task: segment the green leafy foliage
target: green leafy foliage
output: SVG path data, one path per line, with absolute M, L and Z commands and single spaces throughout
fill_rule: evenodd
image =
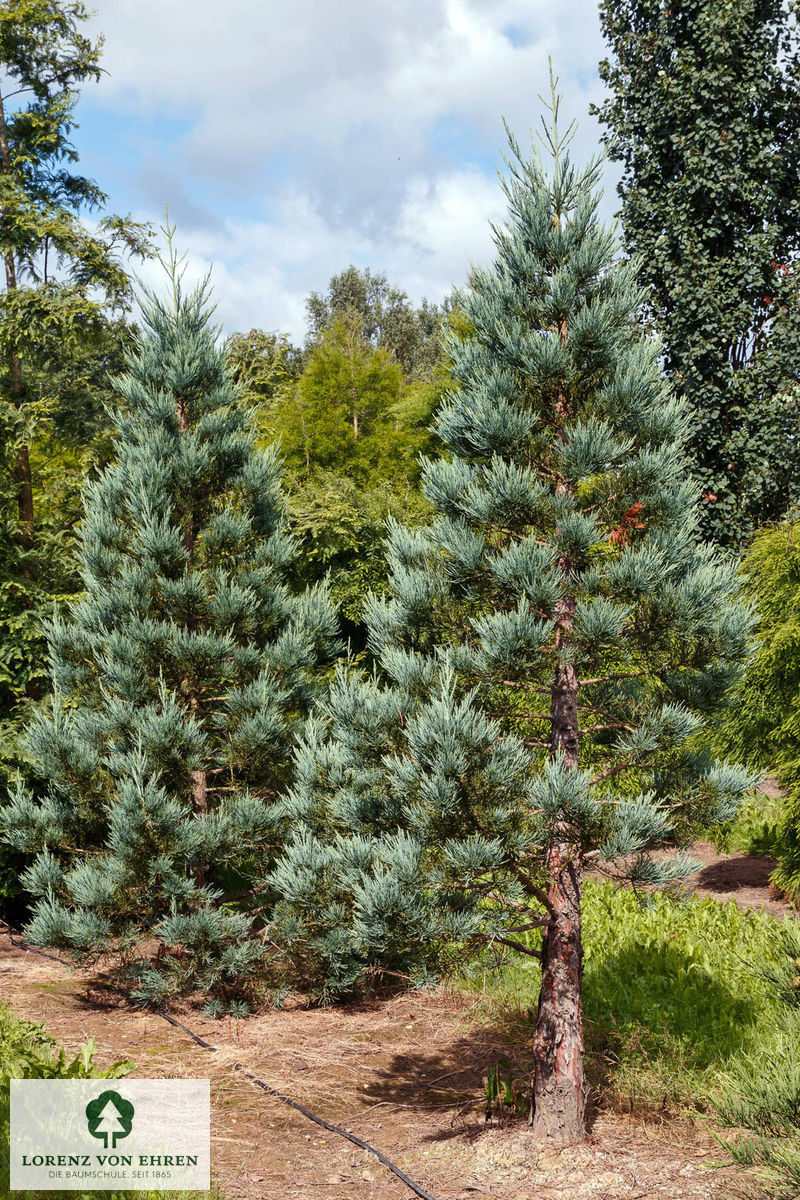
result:
M 382 349 L 394 358 L 408 377 L 415 379 L 429 379 L 440 360 L 439 340 L 443 321 L 453 304 L 449 299 L 440 307 L 425 300 L 417 310 L 412 307 L 405 293 L 389 284 L 384 274 L 359 269 L 352 265 L 330 279 L 326 294 L 312 292 L 306 303 L 309 337 L 312 344 L 340 321 L 357 332 L 370 346 Z
M 385 587 L 386 569 L 384 546 L 387 516 L 393 512 L 423 510 L 423 503 L 416 489 L 408 488 L 405 493 L 388 485 L 361 486 L 350 476 L 333 469 L 287 481 L 290 527 L 298 545 L 298 554 L 293 565 L 294 575 L 304 583 L 329 578 L 331 599 L 346 622 L 352 640 L 364 641 L 358 632 L 362 622 L 365 595 L 371 590 L 381 590 Z
M 83 1045 L 76 1056 L 70 1060 L 63 1048 L 57 1048 L 54 1040 L 42 1025 L 18 1020 L 5 1005 L 0 1005 L 0 1078 L 7 1087 L 8 1078 L 48 1079 L 121 1078 L 133 1070 L 133 1063 L 128 1060 L 120 1060 L 102 1071 L 92 1064 L 97 1049 L 93 1038 Z M 4 1135 L 0 1139 L 3 1146 L 8 1144 L 7 1123 Z
M 103 405 L 109 397 L 104 376 L 119 360 L 130 335 L 121 321 L 131 302 L 125 258 L 149 254 L 149 230 L 129 219 L 98 215 L 107 200 L 99 187 L 74 169 L 78 157 L 71 140 L 78 86 L 101 77 L 100 48 L 82 31 L 89 12 L 74 0 L 10 0 L 0 9 L 0 207 L 0 244 L 5 288 L 0 297 L 0 725 L 7 734 L 0 757 L 0 779 L 26 764 L 17 754 L 19 728 L 29 707 L 47 686 L 42 624 L 79 586 L 74 559 L 74 533 L 81 476 L 103 458 L 109 428 Z M 16 889 L 6 882 L 19 863 L 0 850 L 0 904 Z M 96 210 L 91 226 L 81 219 L 87 210 Z
M 26 700 L 38 698 L 47 688 L 46 641 L 43 628 L 55 609 L 62 610 L 67 600 L 81 590 L 76 561 L 76 528 L 81 516 L 81 490 L 85 477 L 111 454 L 111 425 L 104 407 L 115 398 L 108 377 L 122 369 L 126 350 L 133 344 L 134 330 L 120 322 L 101 327 L 79 343 L 70 359 L 52 363 L 52 369 L 28 382 L 28 400 L 23 410 L 14 410 L 14 426 L 0 440 L 0 510 L 7 519 L 0 522 L 0 714 L 21 720 Z M 19 546 L 16 486 L 13 480 L 13 459 L 20 439 L 29 447 L 29 459 L 35 486 L 36 538 L 30 547 Z
M 97 1078 L 114 1079 L 126 1076 L 133 1068 L 133 1063 L 127 1060 L 117 1062 L 102 1071 L 92 1064 L 97 1049 L 93 1039 L 84 1044 L 74 1058 L 69 1058 L 63 1048 L 57 1048 L 54 1040 L 41 1025 L 18 1020 L 5 1005 L 0 1005 L 0 1197 L 12 1197 L 8 1190 L 9 1175 L 9 1079 L 78 1079 Z M 59 1193 L 46 1193 L 55 1197 Z
M 331 598 L 343 616 L 351 639 L 361 649 L 364 639 L 361 631 L 363 600 L 368 591 L 385 589 L 386 569 L 383 547 L 387 517 L 402 515 L 408 521 L 421 520 L 428 508 L 420 492 L 420 455 L 431 447 L 428 425 L 448 382 L 441 361 L 428 379 L 409 381 L 390 350 L 373 344 L 362 330 L 362 317 L 337 304 L 331 306 L 338 315 L 323 326 L 299 363 L 299 355 L 283 337 L 255 332 L 228 342 L 229 361 L 254 405 L 263 444 L 276 442 L 286 469 L 289 528 L 298 541 L 298 553 L 292 567 L 293 577 L 303 585 L 330 579 Z
M 794 5 L 780 0 L 692 0 L 666 4 L 659 0 L 600 0 L 601 25 L 613 55 L 599 66 L 611 94 L 597 112 L 605 125 L 611 156 L 622 163 L 621 214 L 626 249 L 635 256 L 637 277 L 650 291 L 653 315 L 664 338 L 666 360 L 677 390 L 689 405 L 692 461 L 703 500 L 700 529 L 720 543 L 740 547 L 756 527 L 781 517 L 797 495 L 797 365 L 800 354 L 800 306 L 795 265 L 800 244 L 800 48 Z
M 526 1112 L 529 1104 L 528 1087 L 522 1082 L 515 1079 L 512 1066 L 508 1058 L 503 1057 L 489 1068 L 485 1087 L 486 1103 L 485 1119 L 488 1123 L 493 1117 L 502 1120 L 505 1115 L 516 1115 Z
M 642 1093 L 643 1088 L 656 1100 L 662 1084 L 669 1099 L 706 1103 L 717 1082 L 715 1073 L 735 1060 L 746 1042 L 755 1048 L 763 1041 L 773 1009 L 769 989 L 754 978 L 752 964 L 776 959 L 773 918 L 739 910 L 733 900 L 723 904 L 709 897 L 674 901 L 668 896 L 648 895 L 645 903 L 631 891 L 592 885 L 587 896 L 586 1001 L 591 1052 L 599 1058 L 611 1055 L 616 1088 Z
M 343 617 L 353 648 L 364 649 L 363 598 L 369 590 L 382 591 L 386 585 L 385 557 L 382 550 L 387 516 L 396 516 L 414 524 L 429 511 L 420 491 L 419 455 L 431 449 L 430 420 L 449 382 L 441 348 L 441 333 L 452 317 L 450 301 L 440 307 L 425 302 L 417 309 L 383 275 L 350 267 L 332 278 L 325 293 L 312 292 L 307 302 L 309 335 L 305 350 L 299 351 L 282 335 L 252 331 L 228 341 L 230 363 L 256 408 L 259 428 L 265 441 L 277 441 L 286 469 L 290 529 L 300 543 L 293 574 L 300 583 L 330 579 L 331 596 Z
M 783 797 L 758 790 L 742 806 L 733 821 L 709 831 L 718 847 L 726 853 L 744 852 L 753 856 L 773 857 L 777 854 L 780 842 L 784 805 Z
M 779 1000 L 767 976 L 785 963 L 781 933 L 792 925 L 756 912 L 741 911 L 732 900 L 722 905 L 713 898 L 676 900 L 662 893 L 637 894 L 632 890 L 589 879 L 584 895 L 584 997 L 587 1052 L 593 1087 L 611 1104 L 641 1111 L 666 1105 L 708 1108 L 719 1103 L 729 1087 L 729 1071 L 744 1056 L 765 1059 L 778 1045 Z M 496 945 L 462 967 L 459 978 L 486 996 L 489 1009 L 500 1022 L 528 1028 L 533 1018 L 540 974 L 536 963 L 523 955 Z M 519 939 L 536 941 L 539 935 L 530 932 Z
M 93 1039 L 84 1044 L 74 1058 L 70 1058 L 41 1025 L 18 1019 L 5 1005 L 0 1005 L 0 1200 L 93 1200 L 95 1193 L 69 1191 L 25 1192 L 9 1192 L 9 1079 L 118 1079 L 130 1073 L 135 1065 L 129 1060 L 119 1060 L 103 1070 L 93 1063 L 97 1048 Z M 159 1200 L 165 1194 L 145 1191 L 133 1193 L 106 1192 L 107 1200 L 124 1200 L 125 1196 L 135 1195 L 140 1200 Z M 194 1200 L 188 1193 L 166 1193 L 174 1200 Z
M 800 936 L 795 922 L 786 921 L 775 931 L 775 955 L 755 964 L 755 971 L 778 1005 L 773 1035 L 766 1046 L 755 1049 L 747 1047 L 744 1053 L 733 1060 L 723 1076 L 723 1090 L 716 1103 L 717 1112 L 730 1127 L 751 1132 L 724 1143 L 734 1162 L 751 1169 L 752 1186 L 747 1193 L 756 1200 L 793 1200 L 800 1185 L 800 1058 L 797 1050 L 800 1033 Z
M 79 219 L 82 210 L 101 207 L 107 199 L 95 183 L 70 171 L 78 156 L 70 141 L 77 85 L 100 76 L 100 44 L 93 44 L 80 29 L 88 14 L 82 3 L 55 0 L 9 0 L 0 13 L 0 58 L 9 96 L 0 98 L 0 193 L 4 218 L 0 226 L 0 246 L 5 268 L 5 292 L 0 298 L 0 345 L 3 361 L 0 395 L 0 419 L 6 471 L 11 470 L 20 506 L 18 535 L 25 550 L 32 546 L 35 531 L 31 496 L 30 445 L 41 422 L 55 418 L 59 427 L 91 424 L 91 402 L 84 412 L 86 366 L 108 340 L 113 328 L 112 316 L 128 309 L 131 285 L 123 262 L 125 254 L 149 254 L 149 230 L 129 220 L 111 216 L 101 218 L 90 231 Z
M 378 466 L 383 455 L 391 456 L 391 445 L 385 445 L 382 435 L 392 432 L 390 419 L 392 408 L 399 398 L 402 376 L 400 369 L 385 350 L 372 348 L 363 338 L 359 330 L 340 320 L 324 333 L 310 354 L 297 386 L 274 411 L 270 431 L 279 441 L 287 462 L 300 468 L 339 466 L 357 478 L 362 471 Z
M 262 424 L 268 421 L 275 401 L 296 382 L 302 368 L 303 352 L 292 345 L 287 335 L 254 329 L 246 333 L 237 333 L 228 338 L 225 347 L 230 367 L 236 382 L 242 386 L 244 399 L 256 408 Z

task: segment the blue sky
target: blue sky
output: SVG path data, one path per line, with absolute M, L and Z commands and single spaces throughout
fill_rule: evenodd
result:
M 587 108 L 603 96 L 595 65 L 604 53 L 595 0 L 329 0 L 98 0 L 92 31 L 105 34 L 104 79 L 83 91 L 74 138 L 83 169 L 109 194 L 109 207 L 161 225 L 166 202 L 187 256 L 189 277 L 200 277 L 212 264 L 219 319 L 226 329 L 282 329 L 300 341 L 304 331 L 304 298 L 350 262 L 383 271 L 417 303 L 424 296 L 434 300 L 465 279 L 470 264 L 487 261 L 492 253 L 488 221 L 502 217 L 503 203 L 495 172 L 504 146 L 503 115 L 521 140 L 538 120 L 551 55 L 564 95 L 566 113 L 580 122 L 575 153 L 585 157 L 597 147 L 598 129 Z M 606 212 L 614 210 L 614 169 L 609 167 Z

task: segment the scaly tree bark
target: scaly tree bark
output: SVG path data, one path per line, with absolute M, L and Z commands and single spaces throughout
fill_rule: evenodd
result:
M 549 924 L 543 929 L 541 954 L 542 976 L 537 1012 L 534 1054 L 535 1065 L 531 1107 L 532 1124 L 538 1137 L 580 1139 L 585 1122 L 585 1090 L 583 1074 L 581 903 L 582 868 L 569 858 L 569 830 L 564 822 L 563 839 L 547 851 L 548 905 Z M 578 676 L 572 653 L 577 599 L 570 586 L 574 563 L 571 553 L 562 553 L 557 564 L 563 594 L 555 605 L 553 642 L 558 658 L 551 683 L 549 758 L 575 769 L 579 761 Z M 570 411 L 566 380 L 562 380 L 555 399 L 554 426 L 558 443 L 567 446 Z M 556 474 L 554 495 L 565 498 L 571 495 L 571 480 L 562 473 Z M 567 340 L 567 323 L 562 320 L 557 331 L 562 348 Z M 557 142 L 554 166 L 557 184 L 560 165 Z M 562 212 L 554 211 L 554 221 L 561 225 Z

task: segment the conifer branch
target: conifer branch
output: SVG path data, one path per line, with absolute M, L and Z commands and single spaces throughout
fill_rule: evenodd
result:
M 637 672 L 610 674 L 605 676 L 601 676 L 578 680 L 578 687 L 585 687 L 599 683 L 630 679 L 641 678 L 652 676 L 656 676 L 662 672 L 673 668 L 666 667 L 656 668 Z
M 590 786 L 593 787 L 602 782 L 624 771 L 640 765 L 634 759 L 629 759 L 619 763 L 605 772 L 593 778 L 590 782 Z
M 497 934 L 493 934 L 484 939 L 490 944 L 494 942 L 498 942 L 521 953 L 535 958 L 542 962 L 543 955 L 541 951 L 527 946 L 523 943 L 517 941 Z
M 540 901 L 554 919 L 558 918 L 558 911 L 547 892 L 519 867 L 515 867 L 514 873 L 518 881 L 522 883 L 530 894 Z
M 621 721 L 607 724 L 599 724 L 579 729 L 578 736 L 582 737 L 588 734 L 606 731 L 623 730 L 634 732 L 636 727 Z
M 506 933 L 523 933 L 535 929 L 539 929 L 549 927 L 552 923 L 552 919 L 540 918 L 526 924 L 518 926 L 510 926 L 506 927 Z

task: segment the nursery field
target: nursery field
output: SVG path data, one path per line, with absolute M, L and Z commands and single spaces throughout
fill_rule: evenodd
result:
M 260 1091 L 233 1069 L 236 1064 L 379 1149 L 437 1200 L 467 1200 L 484 1195 L 529 1200 L 568 1196 L 631 1200 L 723 1197 L 743 1179 L 714 1138 L 713 1096 L 722 1086 L 727 1062 L 741 1051 L 758 1052 L 770 1035 L 773 1002 L 753 976 L 748 963 L 768 947 L 770 929 L 789 907 L 770 897 L 764 882 L 766 861 L 740 852 L 724 857 L 703 843 L 697 856 L 710 860 L 691 883 L 706 893 L 682 904 L 662 899 L 642 910 L 630 892 L 590 883 L 586 903 L 586 989 L 588 1061 L 593 1097 L 588 1141 L 560 1152 L 536 1145 L 523 1118 L 496 1106 L 487 1123 L 485 1086 L 490 1070 L 499 1064 L 501 1080 L 530 1078 L 531 1003 L 535 1003 L 535 975 L 521 955 L 485 959 L 456 983 L 322 1009 L 307 1009 L 300 997 L 240 1021 L 208 1019 L 187 1004 L 176 1016 L 218 1051 L 207 1051 L 155 1013 L 133 1010 L 106 986 L 104 979 L 19 948 L 6 935 L 0 944 L 0 995 L 19 1017 L 42 1023 L 69 1055 L 94 1037 L 99 1067 L 131 1057 L 137 1076 L 211 1078 L 214 1184 L 223 1198 L 331 1197 L 376 1200 L 413 1194 L 374 1158 Z
M 9 1162 L 50 1170 L 63 1156 L 11 1144 L 11 1079 L 211 1079 L 213 1200 L 472 1200 L 800 1200 L 800 23 L 797 0 L 577 1 L 568 29 L 596 24 L 597 71 L 558 66 L 576 52 L 501 5 L 428 4 L 406 72 L 391 65 L 409 39 L 397 4 L 309 17 L 306 4 L 280 16 L 245 0 L 247 54 L 235 78 L 278 79 L 282 92 L 240 101 L 221 179 L 237 202 L 216 217 L 182 176 L 215 122 L 188 120 L 162 183 L 174 196 L 157 231 L 141 196 L 115 213 L 101 183 L 77 173 L 79 116 L 136 164 L 126 118 L 81 93 L 96 82 L 125 96 L 130 39 L 112 25 L 107 83 L 103 30 L 80 0 L 0 0 L 0 1200 Z M 174 95 L 146 101 L 170 129 L 189 76 L 217 98 L 234 84 L 197 66 L 191 45 L 155 4 L 137 79 L 161 45 Z M 88 1084 L 88 1133 L 113 1151 L 141 1102 Z M 283 85 L 308 58 L 314 83 L 300 107 L 321 128 L 326 160 L 303 182 L 318 132 L 294 126 Z M 161 1168 L 199 1165 L 185 1144 L 132 1175 L 95 1171 L 80 1182 L 169 1183 Z M 436 114 L 424 98 L 451 56 L 468 102 Z M 349 130 L 315 65 L 320 45 L 348 86 Z M 362 46 L 387 95 L 349 58 L 374 18 L 381 37 Z M 178 1111 L 198 1137 L 202 1123 L 173 1098 L 157 1117 L 159 1136 Z M 209 37 L 220 14 L 194 0 L 192 33 Z M 277 76 L 260 59 L 277 32 L 289 35 Z M 250 133 L 272 129 L 273 185 Z M 460 42 L 473 30 L 485 64 L 473 73 Z M 245 147 L 262 216 L 247 217 Z M 351 152 L 366 135 L 369 185 Z M 375 158 L 382 108 L 389 159 Z M 415 123 L 416 166 L 400 128 Z M 185 41 L 192 70 L 173 71 Z

